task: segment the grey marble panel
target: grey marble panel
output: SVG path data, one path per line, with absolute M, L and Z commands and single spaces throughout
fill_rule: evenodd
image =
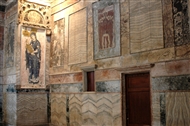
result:
M 173 11 L 174 17 L 173 15 L 174 19 L 174 33 L 175 38 L 174 42 L 176 46 L 183 45 L 189 43 L 190 38 L 189 27 L 188 20 L 189 22 L 188 11 L 188 0 L 173 0 Z
M 120 92 L 121 90 L 121 85 L 119 80 L 115 80 L 117 81 L 110 81 L 100 82 L 96 82 L 96 91 L 99 92 Z
M 83 84 L 81 83 L 77 83 L 79 84 L 59 84 L 51 85 L 51 92 L 55 92 L 59 93 L 57 92 L 62 93 L 60 92 L 64 93 L 68 93 L 73 92 L 71 93 L 82 92 L 83 90 Z
M 16 92 L 19 93 L 28 93 L 26 92 L 35 93 L 49 93 L 49 89 L 16 89 Z
M 3 93 L 3 116 L 4 116 L 3 120 L 7 125 L 8 126 L 16 126 L 16 122 L 17 118 L 16 116 L 17 104 L 17 98 L 16 93 Z
M 153 90 L 161 91 L 172 90 L 190 90 L 190 75 L 182 75 L 180 76 L 176 76 L 164 77 L 160 77 L 152 78 L 152 86 Z
M 165 93 L 161 93 L 160 96 L 160 118 L 161 126 L 165 126 L 166 124 L 166 108 L 165 97 Z

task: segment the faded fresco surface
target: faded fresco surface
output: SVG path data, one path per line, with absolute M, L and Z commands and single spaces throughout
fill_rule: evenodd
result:
M 56 21 L 55 20 L 54 25 L 52 37 L 51 48 L 50 63 L 51 67 L 63 66 L 64 62 L 64 47 L 65 37 L 64 39 L 65 31 L 65 19 L 60 19 L 62 20 Z
M 15 26 L 15 22 L 12 22 L 8 25 L 6 37 L 5 40 L 6 40 L 5 47 L 5 53 L 6 55 L 5 58 L 6 56 L 5 65 L 8 69 L 8 67 L 12 67 L 14 63 L 14 38 Z
M 24 26 L 22 30 L 21 45 L 21 83 L 22 87 L 24 85 L 27 87 L 41 87 L 45 86 L 45 74 L 44 76 L 45 67 L 44 62 L 45 64 L 45 41 L 46 43 L 45 34 L 45 30 L 41 30 L 33 28 L 25 27 Z
M 98 20 L 99 26 L 98 24 L 99 38 L 99 49 L 103 49 L 110 48 L 114 47 L 113 32 L 114 32 L 113 30 L 114 26 L 113 28 L 114 18 L 114 6 L 112 5 L 107 7 L 106 7 L 102 9 L 99 9 L 98 12 Z

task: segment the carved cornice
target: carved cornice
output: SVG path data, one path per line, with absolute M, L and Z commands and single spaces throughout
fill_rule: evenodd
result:
M 139 71 L 143 70 L 141 71 L 145 70 L 150 69 L 155 66 L 153 65 L 155 64 L 147 64 L 149 65 L 145 65 L 137 66 L 129 67 L 121 68 L 123 67 L 119 68 L 115 68 L 115 70 L 122 72 L 128 72 Z
M 37 27 L 50 29 L 50 11 L 51 13 L 50 8 L 50 6 L 41 5 L 34 3 L 27 2 L 23 0 L 21 0 L 17 3 L 19 3 L 18 8 L 18 24 L 21 24 L 27 26 Z

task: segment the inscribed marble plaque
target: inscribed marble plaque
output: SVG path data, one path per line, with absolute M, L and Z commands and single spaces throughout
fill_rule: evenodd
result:
M 111 57 L 120 55 L 120 21 L 119 6 L 119 2 L 112 0 L 113 1 L 106 2 L 100 1 L 94 4 L 93 6 L 94 12 L 93 11 L 94 19 L 94 43 L 95 59 L 99 59 Z
M 83 9 L 77 12 L 70 15 L 69 16 L 69 64 L 76 64 L 80 63 L 87 62 L 87 15 L 86 8 Z
M 50 53 L 51 53 L 50 56 L 50 66 L 53 67 L 62 66 L 64 62 L 64 50 L 65 34 L 65 19 L 60 19 L 62 20 L 55 21 L 54 23 L 52 38 Z
M 15 26 L 15 22 L 12 22 L 8 24 L 8 26 L 5 38 L 6 42 L 5 43 L 5 58 L 6 58 L 5 62 L 5 66 L 6 68 L 11 67 L 13 66 L 14 62 L 14 40 Z
M 45 30 L 41 29 L 37 29 L 28 27 L 23 27 L 21 33 L 21 75 L 20 79 L 21 83 L 21 87 L 40 88 L 44 88 L 45 86 L 45 57 L 46 41 Z

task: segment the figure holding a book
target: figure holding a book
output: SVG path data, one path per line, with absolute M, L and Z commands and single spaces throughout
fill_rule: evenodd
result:
M 30 36 L 31 39 L 30 44 L 26 39 L 26 53 L 25 51 L 26 55 L 26 69 L 29 69 L 29 76 L 28 80 L 30 84 L 31 83 L 35 84 L 39 83 L 39 74 L 40 68 L 41 52 L 41 46 L 39 41 L 37 40 L 36 33 L 31 33 Z

